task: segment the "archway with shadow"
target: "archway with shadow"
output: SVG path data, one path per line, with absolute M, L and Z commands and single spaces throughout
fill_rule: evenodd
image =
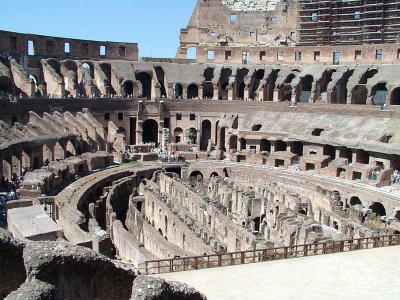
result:
M 151 119 L 149 119 L 143 122 L 143 143 L 149 143 L 153 142 L 157 144 L 158 144 L 158 124 L 155 120 Z
M 145 72 L 141 72 L 136 74 L 136 79 L 140 82 L 142 86 L 142 91 L 140 96 L 139 94 L 139 97 L 144 98 L 151 99 L 151 86 L 152 76 L 149 74 Z
M 197 98 L 198 96 L 198 86 L 195 84 L 190 84 L 187 89 L 187 98 L 190 99 Z

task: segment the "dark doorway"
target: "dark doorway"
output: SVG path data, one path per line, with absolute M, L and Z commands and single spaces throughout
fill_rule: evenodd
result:
M 148 143 L 153 142 L 157 144 L 158 144 L 158 124 L 155 120 L 149 119 L 150 120 L 146 120 L 143 124 L 143 143 Z

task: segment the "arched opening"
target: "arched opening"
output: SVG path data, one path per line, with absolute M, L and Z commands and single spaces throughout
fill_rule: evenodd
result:
M 183 142 L 183 132 L 182 128 L 178 127 L 174 129 L 174 139 L 175 143 L 179 143 Z
M 245 77 L 248 75 L 249 71 L 248 69 L 244 68 L 239 70 L 238 70 L 236 78 L 236 99 L 242 99 L 246 98 L 244 96 L 246 86 L 244 82 L 245 81 Z
M 351 163 L 352 163 L 352 151 L 346 147 L 340 147 L 339 150 L 339 156 L 340 158 L 344 158 L 348 159 L 348 162 Z
M 67 158 L 73 156 L 77 155 L 76 154 L 76 152 L 74 144 L 69 140 L 66 145 L 66 154 L 65 154 Z
M 309 102 L 310 96 L 311 96 L 312 86 L 314 80 L 313 76 L 309 75 L 307 75 L 301 79 L 301 91 L 299 97 L 299 102 Z
M 202 122 L 202 126 L 201 141 L 200 150 L 205 151 L 207 150 L 208 142 L 211 138 L 211 123 L 209 120 L 205 120 Z
M 300 156 L 304 155 L 303 154 L 303 143 L 299 141 L 294 141 L 296 142 L 292 142 L 291 147 L 291 152 Z
M 350 206 L 361 205 L 362 205 L 362 203 L 360 199 L 356 196 L 354 196 L 350 198 Z
M 191 47 L 187 49 L 186 58 L 187 59 L 196 59 L 197 55 L 197 51 L 196 47 Z
M 203 175 L 200 171 L 194 171 L 190 173 L 189 179 L 189 183 L 194 187 L 198 184 L 196 183 L 202 183 L 203 181 L 204 176 Z
M 262 139 L 260 142 L 260 150 L 261 152 L 265 152 L 265 151 L 270 153 L 271 151 L 271 142 L 266 139 Z
M 218 173 L 214 172 L 212 172 L 210 176 L 210 178 L 214 177 L 218 177 L 219 176 Z
M 35 85 L 35 95 L 38 96 L 42 96 L 41 91 L 39 89 L 39 85 L 38 81 L 39 82 L 37 77 L 36 76 L 31 74 L 30 76 L 29 74 L 29 78 Z
M 375 202 L 368 208 L 370 209 L 378 216 L 386 216 L 386 210 L 382 203 L 376 202 Z
M 187 89 L 187 98 L 189 99 L 198 98 L 198 86 L 195 84 L 190 84 Z
M 386 83 L 379 83 L 373 87 L 372 90 L 373 101 L 374 105 L 382 105 L 386 103 L 386 101 L 388 90 L 386 86 Z
M 391 100 L 390 104 L 393 105 L 400 105 L 400 87 L 395 88 L 392 92 L 391 96 Z
M 367 101 L 368 93 L 368 92 L 367 88 L 363 85 L 357 85 L 353 90 L 351 103 L 354 104 L 361 105 L 365 105 Z
M 197 144 L 197 130 L 195 128 L 191 127 L 190 129 L 189 127 L 188 134 L 188 139 L 189 139 L 191 144 Z
M 335 147 L 334 147 L 330 145 L 324 145 L 323 150 L 323 155 L 327 155 L 330 156 L 331 160 L 334 160 L 336 157 L 336 151 Z
M 151 119 L 149 119 L 143 122 L 143 143 L 149 143 L 153 142 L 156 144 L 158 144 L 158 124 L 155 120 Z
M 254 100 L 255 99 L 263 100 L 262 99 L 263 95 L 260 95 L 259 92 L 261 82 L 263 79 L 265 74 L 265 70 L 263 69 L 258 69 L 253 75 L 253 80 L 251 85 L 250 98 Z
M 275 152 L 282 151 L 287 151 L 287 143 L 282 141 L 283 140 L 277 140 L 275 143 Z
M 164 220 L 165 232 L 166 236 L 168 233 L 168 217 L 165 215 Z
M 356 162 L 362 164 L 369 164 L 369 157 L 370 157 L 369 153 L 364 150 L 360 149 L 362 150 L 358 150 L 356 154 Z
M 163 68 L 159 66 L 155 67 L 156 76 L 159 84 L 160 84 L 160 96 L 162 97 L 166 97 L 165 80 L 165 74 Z
M 183 88 L 181 84 L 177 83 L 176 82 L 173 86 L 173 97 L 176 99 L 182 97 L 183 93 Z
M 57 160 L 63 160 L 65 157 L 65 152 L 63 146 L 58 142 L 57 141 L 54 147 L 54 159 Z
M 144 98 L 151 99 L 151 88 L 152 76 L 149 74 L 145 72 L 141 72 L 136 74 L 136 78 L 139 82 L 140 81 L 142 88 L 140 92 L 139 90 L 139 97 Z
M 134 86 L 132 81 L 129 80 L 125 82 L 123 86 L 124 93 L 124 97 L 131 97 L 133 94 L 134 90 Z
M 278 77 L 278 73 L 280 72 L 280 69 L 274 69 L 269 75 L 267 81 L 267 82 L 264 88 L 264 101 L 273 101 L 273 96 L 274 90 L 276 86 L 276 81 Z
M 228 100 L 229 81 L 229 79 L 232 74 L 232 70 L 228 68 L 223 68 L 221 71 L 221 73 L 219 81 L 219 97 L 217 97 L 221 100 Z
M 214 96 L 214 87 L 212 82 L 204 82 L 203 87 L 203 98 L 206 99 L 212 99 Z
M 371 69 L 369 70 L 365 73 L 364 73 L 360 79 L 359 84 L 366 84 L 368 80 L 369 79 L 373 77 L 377 74 L 378 70 L 376 69 Z
M 104 63 L 100 64 L 101 69 L 106 77 L 107 78 L 103 81 L 105 87 L 108 88 L 108 93 L 107 97 L 108 96 L 111 94 L 116 94 L 115 90 L 114 89 L 111 84 L 111 75 L 112 77 L 111 65 L 107 63 Z

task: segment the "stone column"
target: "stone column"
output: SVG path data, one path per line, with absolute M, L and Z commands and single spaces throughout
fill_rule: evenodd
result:
M 219 95 L 219 88 L 215 86 L 214 85 L 213 99 L 211 100 L 218 100 L 219 98 L 218 99 Z
M 249 100 L 249 87 L 246 86 L 244 90 L 244 99 L 242 100 L 247 100 L 245 99 Z
M 228 90 L 228 100 L 231 101 L 233 100 L 233 90 L 234 89 L 230 88 Z
M 275 102 L 279 102 L 280 98 L 280 90 L 278 89 L 274 89 L 273 92 L 273 101 Z

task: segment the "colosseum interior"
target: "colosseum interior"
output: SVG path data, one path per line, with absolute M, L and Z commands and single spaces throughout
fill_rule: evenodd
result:
M 400 68 L 400 1 L 199 0 L 186 27 L 180 30 L 180 44 L 175 58 L 139 58 L 138 44 L 91 41 L 0 31 L 0 196 L 0 244 L 0 277 L 5 286 L 0 286 L 0 298 L 13 299 L 204 299 L 226 299 L 200 290 L 205 296 L 187 286 L 163 281 L 149 275 L 243 264 L 317 255 L 329 257 L 331 253 L 398 245 L 400 241 L 400 80 L 396 75 Z M 283 299 L 336 299 L 334 290 L 321 295 L 276 298 Z M 382 272 L 378 275 L 394 283 L 398 294 L 400 283 L 393 274 Z M 367 289 L 352 291 L 346 296 L 370 295 Z M 373 286 L 383 293 L 386 288 Z

